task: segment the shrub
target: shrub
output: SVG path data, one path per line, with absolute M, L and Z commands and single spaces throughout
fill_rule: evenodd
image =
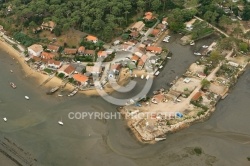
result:
M 195 147 L 194 150 L 195 154 L 199 155 L 202 154 L 202 149 L 198 147 Z
M 64 73 L 62 73 L 58 74 L 59 79 L 60 78 L 63 78 L 65 76 Z

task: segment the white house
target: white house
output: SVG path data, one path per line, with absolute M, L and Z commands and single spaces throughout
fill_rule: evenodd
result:
M 28 54 L 34 56 L 39 57 L 43 51 L 43 49 L 42 45 L 36 44 L 34 44 L 28 47 Z
M 51 60 L 48 61 L 48 67 L 55 69 L 59 69 L 62 65 L 62 62 L 51 59 Z

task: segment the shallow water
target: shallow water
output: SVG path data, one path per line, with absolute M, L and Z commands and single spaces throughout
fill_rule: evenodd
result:
M 37 165 L 72 165 L 97 166 L 101 165 L 106 166 L 141 166 L 190 165 L 249 165 L 250 163 L 246 158 L 250 155 L 250 126 L 249 128 L 250 106 L 249 100 L 250 96 L 250 69 L 246 71 L 228 97 L 217 105 L 217 109 L 210 119 L 203 123 L 197 123 L 189 128 L 168 136 L 166 141 L 160 142 L 154 145 L 145 145 L 138 142 L 133 135 L 131 135 L 126 126 L 126 122 L 120 119 L 112 120 L 95 120 L 91 119 L 71 120 L 67 117 L 69 112 L 116 112 L 116 106 L 110 104 L 99 97 L 89 97 L 78 94 L 71 98 L 66 97 L 48 96 L 45 93 L 46 89 L 40 88 L 32 78 L 26 78 L 19 66 L 14 63 L 16 62 L 3 52 L 0 52 L 0 85 L 1 89 L 0 94 L 0 119 L 5 116 L 8 118 L 7 124 L 0 120 L 0 137 L 7 137 L 25 150 L 29 152 L 38 160 Z M 179 45 L 176 40 L 171 43 L 166 44 L 174 54 L 173 57 L 164 68 L 162 73 L 155 80 L 151 91 L 155 90 L 162 86 L 167 87 L 164 82 L 171 82 L 177 75 L 181 75 L 191 63 L 198 59 L 193 54 L 193 49 L 188 46 L 184 47 Z M 189 149 L 195 147 L 201 147 L 203 151 L 202 155 L 198 156 L 191 153 Z M 124 96 L 133 95 L 139 92 L 143 81 L 133 90 L 133 94 L 124 94 Z M 13 82 L 17 85 L 17 89 L 12 89 L 9 85 L 9 81 Z M 65 126 L 58 126 L 57 121 L 62 119 Z M 25 94 L 31 97 L 29 101 L 24 99 Z M 15 73 L 8 72 L 11 68 Z M 212 42 L 207 39 L 203 42 Z M 174 74 L 171 70 L 175 70 Z

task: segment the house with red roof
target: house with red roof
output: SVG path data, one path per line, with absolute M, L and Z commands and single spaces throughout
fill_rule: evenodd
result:
M 48 50 L 52 52 L 58 52 L 60 48 L 60 46 L 54 45 L 49 45 L 47 46 L 47 50 Z
M 95 50 L 85 50 L 84 55 L 87 56 L 95 56 Z
M 161 47 L 151 46 L 147 46 L 146 49 L 148 51 L 153 52 L 151 53 L 161 54 L 162 52 L 162 48 Z
M 142 55 L 138 62 L 138 65 L 137 66 L 139 70 L 141 70 L 145 64 L 146 60 L 147 62 L 148 56 L 147 55 L 143 55 L 143 57 Z
M 55 55 L 51 53 L 43 51 L 41 54 L 41 58 L 44 59 L 48 60 L 53 59 L 54 59 Z
M 198 92 L 192 97 L 191 101 L 196 101 L 198 100 L 202 97 L 202 93 L 200 92 Z
M 161 31 L 160 29 L 153 29 L 151 33 L 153 36 L 157 37 Z
M 63 52 L 65 55 L 75 55 L 77 53 L 77 49 L 75 48 L 65 48 Z
M 100 51 L 97 53 L 98 57 L 102 57 L 106 58 L 108 55 L 109 54 L 105 51 Z
M 58 74 L 63 73 L 66 77 L 71 75 L 71 73 L 72 75 L 75 70 L 75 66 L 74 68 L 72 65 L 64 65 L 59 69 L 58 70 Z
M 57 69 L 61 67 L 62 66 L 62 62 L 51 59 L 52 60 L 49 60 L 47 65 L 48 65 L 49 68 Z
M 152 12 L 146 12 L 143 19 L 146 21 L 150 21 L 154 19 L 153 14 Z
M 131 57 L 131 61 L 135 63 L 137 63 L 137 61 L 138 61 L 140 57 L 136 55 L 134 55 Z
M 81 55 L 83 55 L 85 51 L 85 47 L 83 46 L 81 46 L 79 47 L 77 52 Z
M 89 34 L 86 38 L 86 40 L 94 43 L 98 42 L 98 38 L 94 36 L 90 35 Z
M 74 73 L 73 78 L 77 83 L 79 86 L 86 86 L 88 83 L 89 78 L 86 76 L 82 74 L 75 74 Z

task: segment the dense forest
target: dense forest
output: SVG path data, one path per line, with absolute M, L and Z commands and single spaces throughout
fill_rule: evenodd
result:
M 54 21 L 57 25 L 53 32 L 59 36 L 62 32 L 66 32 L 68 29 L 73 28 L 82 31 L 95 34 L 103 40 L 110 41 L 113 37 L 122 33 L 123 29 L 129 25 L 133 21 L 130 19 L 137 15 L 142 16 L 143 12 L 148 11 L 153 11 L 159 14 L 165 14 L 167 10 L 182 6 L 185 0 L 0 0 L 0 17 L 5 19 L 11 24 L 15 24 L 16 30 L 17 31 L 23 28 L 34 28 L 41 25 L 42 22 L 50 21 Z M 12 8 L 10 11 L 8 7 Z

